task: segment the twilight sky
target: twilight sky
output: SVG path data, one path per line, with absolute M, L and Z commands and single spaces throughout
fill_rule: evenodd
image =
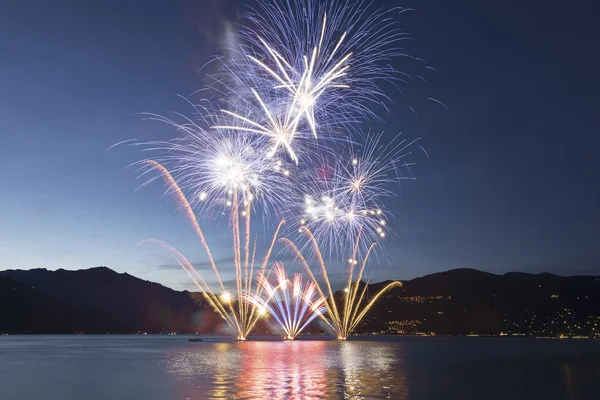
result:
M 406 90 L 404 99 L 396 93 L 385 129 L 390 135 L 401 131 L 410 138 L 420 137 L 430 159 L 420 153 L 414 173 L 418 180 L 404 183 L 402 196 L 392 207 L 396 237 L 387 240 L 383 261 L 372 265 L 372 280 L 405 279 L 454 268 L 474 268 L 496 273 L 516 271 L 568 274 L 600 274 L 600 183 L 598 161 L 600 122 L 600 32 L 594 20 L 600 10 L 594 2 L 477 0 L 409 0 L 391 3 L 416 9 L 402 15 L 403 25 L 415 40 L 407 44 L 408 53 L 425 59 L 440 72 Z M 127 139 L 169 139 L 177 133 L 165 126 L 142 120 L 138 112 L 190 111 L 174 94 L 187 95 L 203 86 L 199 69 L 218 48 L 220 21 L 236 18 L 235 7 L 216 0 L 131 0 L 87 2 L 72 0 L 9 0 L 2 5 L 0 24 L 0 269 L 21 268 L 78 269 L 101 265 L 179 289 L 192 288 L 184 272 L 174 268 L 168 255 L 159 249 L 136 244 L 146 238 L 161 238 L 175 245 L 198 265 L 206 261 L 192 232 L 158 182 L 136 192 L 139 181 L 134 170 L 124 168 L 143 157 L 137 150 L 123 146 L 105 152 L 109 146 Z M 225 222 L 203 224 L 216 258 L 227 263 L 231 252 Z M 442 100 L 448 109 L 428 100 L 428 96 Z M 409 105 L 419 113 L 418 120 L 408 109 Z

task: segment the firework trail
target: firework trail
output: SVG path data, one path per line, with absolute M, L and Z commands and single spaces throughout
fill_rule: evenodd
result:
M 148 165 L 160 173 L 193 227 L 208 257 L 213 272 L 219 284 L 221 295 L 216 295 L 206 281 L 180 252 L 165 242 L 158 240 L 149 240 L 164 247 L 171 252 L 177 262 L 187 273 L 201 292 L 204 297 L 213 308 L 228 324 L 237 334 L 238 340 L 245 340 L 261 316 L 244 298 L 245 293 L 253 293 L 256 297 L 261 295 L 261 287 L 253 289 L 252 280 L 255 266 L 256 246 L 251 251 L 250 246 L 250 225 L 249 218 L 250 202 L 241 208 L 238 199 L 237 192 L 233 191 L 233 196 L 231 216 L 234 246 L 233 245 L 236 282 L 236 291 L 230 291 L 225 288 L 218 269 L 192 207 L 181 189 L 166 168 L 154 161 L 146 161 Z M 260 275 L 264 273 L 270 258 L 277 236 L 282 225 L 283 220 L 278 226 L 265 256 L 258 269 Z M 241 228 L 240 217 L 244 212 L 246 216 L 244 226 Z M 244 234 L 240 233 L 243 228 Z
M 279 239 L 293 254 L 301 263 L 315 284 L 318 293 L 322 296 L 327 296 L 324 306 L 329 318 L 321 317 L 331 329 L 336 332 L 338 340 L 345 340 L 358 325 L 376 302 L 384 293 L 393 288 L 402 286 L 401 281 L 395 281 L 387 285 L 374 295 L 370 296 L 367 294 L 368 282 L 362 284 L 362 279 L 369 256 L 375 244 L 374 243 L 369 247 L 356 273 L 356 268 L 359 263 L 357 256 L 360 238 L 360 231 L 357 237 L 352 255 L 348 260 L 348 277 L 342 293 L 342 299 L 337 301 L 328 276 L 326 264 L 324 260 L 315 237 L 308 228 L 304 227 L 300 230 L 305 233 L 314 249 L 318 266 L 324 281 L 325 291 L 321 288 L 305 257 L 297 246 L 288 238 Z
M 313 320 L 324 313 L 325 297 L 321 296 L 315 299 L 316 294 L 316 283 L 312 282 L 306 283 L 303 287 L 301 274 L 295 274 L 292 282 L 288 279 L 283 264 L 277 262 L 273 268 L 277 281 L 277 285 L 273 286 L 265 275 L 260 273 L 257 278 L 258 285 L 262 290 L 262 295 L 248 295 L 247 300 L 257 308 L 259 314 L 270 314 L 282 328 L 285 334 L 284 338 L 291 341 Z

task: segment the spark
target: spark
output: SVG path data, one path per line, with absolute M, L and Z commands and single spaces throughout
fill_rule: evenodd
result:
M 229 304 L 232 300 L 232 296 L 229 292 L 226 292 L 222 293 L 220 297 L 221 297 L 221 301 L 225 304 Z
M 256 308 L 259 310 L 257 311 L 259 316 L 264 316 L 268 314 L 268 312 L 267 308 L 263 306 L 260 306 Z

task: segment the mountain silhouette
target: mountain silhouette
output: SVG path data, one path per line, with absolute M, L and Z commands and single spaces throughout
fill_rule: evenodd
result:
M 547 335 L 555 336 L 560 334 L 581 335 L 600 334 L 600 278 L 595 276 L 581 276 L 563 277 L 547 273 L 533 274 L 514 272 L 498 275 L 471 269 L 457 269 L 433 274 L 403 282 L 403 286 L 391 290 L 373 308 L 359 329 L 365 332 L 385 331 L 389 321 L 403 321 L 418 324 L 413 330 L 441 334 L 497 334 L 501 333 Z M 373 293 L 387 283 L 383 282 L 370 285 L 369 290 Z
M 539 274 L 513 273 L 498 275 L 471 269 L 457 269 L 404 281 L 402 287 L 397 287 L 384 294 L 358 326 L 355 333 L 400 334 L 430 333 L 454 335 L 477 334 L 521 334 L 541 336 L 572 335 L 600 336 L 600 278 L 592 276 L 564 277 L 546 273 Z M 0 333 L 134 333 L 138 332 L 159 333 L 173 332 L 186 333 L 223 333 L 224 322 L 202 302 L 200 293 L 181 292 L 103 267 L 97 267 L 78 271 L 37 269 L 0 271 Z M 390 281 L 370 284 L 366 292 L 366 301 Z M 324 324 L 314 323 L 308 330 L 316 334 Z M 270 324 L 262 324 L 256 329 L 262 333 Z M 344 293 L 338 292 L 335 297 L 340 301 Z
M 53 307 L 45 307 L 45 319 L 49 320 L 47 332 L 70 332 L 77 331 L 88 332 L 117 333 L 186 331 L 193 332 L 202 322 L 203 306 L 192 293 L 175 291 L 159 284 L 142 280 L 125 273 L 120 274 L 106 267 L 97 267 L 78 271 L 36 269 L 28 270 L 9 270 L 0 272 L 4 287 L 11 287 L 9 279 L 19 284 L 20 289 L 14 289 L 14 296 L 9 289 L 7 294 L 3 293 L 2 308 L 15 309 L 22 315 L 28 315 L 35 304 L 51 300 Z M 19 326 L 4 325 L 3 320 L 0 329 L 7 332 L 21 331 Z M 32 332 L 40 333 L 40 327 L 32 325 Z M 66 320 L 69 324 L 61 322 Z

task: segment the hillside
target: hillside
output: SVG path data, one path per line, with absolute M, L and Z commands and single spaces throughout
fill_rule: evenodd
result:
M 1 325 L 0 329 L 8 332 L 21 330 L 21 326 L 32 325 L 40 312 L 47 322 L 44 326 L 46 332 L 70 332 L 74 331 L 123 333 L 148 332 L 195 331 L 202 324 L 203 308 L 188 292 L 175 291 L 158 284 L 142 280 L 125 273 L 120 274 L 104 266 L 85 270 L 71 271 L 64 270 L 50 271 L 43 269 L 1 271 L 0 275 L 7 289 L 11 286 L 9 279 L 19 284 L 18 289 L 2 291 L 2 308 L 17 311 L 4 312 L 9 316 L 16 313 L 20 319 L 13 321 L 23 325 Z M 46 304 L 43 308 L 43 312 L 38 309 L 38 304 Z
M 498 275 L 467 269 L 460 269 L 430 275 L 402 282 L 403 287 L 393 289 L 384 295 L 358 327 L 356 333 L 399 334 L 431 333 L 453 335 L 476 334 L 520 334 L 542 336 L 573 335 L 596 336 L 600 334 L 600 278 L 587 276 L 564 277 L 548 274 L 509 273 Z M 125 273 L 120 274 L 105 267 L 77 271 L 33 269 L 0 271 L 0 332 L 13 333 L 99 333 L 222 332 L 223 321 L 198 301 L 199 294 L 175 291 L 159 284 L 142 280 Z M 369 284 L 366 297 L 373 294 L 387 282 Z M 313 323 L 309 330 L 316 334 L 323 324 Z M 257 327 L 257 332 L 265 333 L 269 323 Z
M 589 276 L 562 277 L 546 273 L 539 274 L 513 273 L 498 275 L 467 269 L 460 269 L 430 275 L 403 282 L 403 287 L 391 290 L 373 309 L 359 329 L 365 332 L 409 333 L 420 332 L 433 332 L 439 334 L 496 334 L 500 333 L 546 335 L 586 335 L 600 332 L 600 278 Z M 385 283 L 371 284 L 371 293 Z

